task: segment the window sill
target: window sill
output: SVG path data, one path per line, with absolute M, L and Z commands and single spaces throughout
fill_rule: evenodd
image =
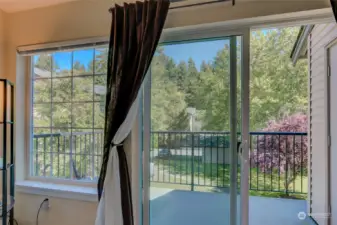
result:
M 96 188 L 90 187 L 79 186 L 71 185 L 67 185 L 51 183 L 34 181 L 29 181 L 27 180 L 25 181 L 16 182 L 16 192 L 21 193 L 39 195 L 54 197 L 59 198 L 70 199 L 84 201 L 97 202 L 97 192 Z

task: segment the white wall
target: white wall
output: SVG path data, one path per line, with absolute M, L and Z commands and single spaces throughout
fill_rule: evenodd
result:
M 4 62 L 5 52 L 5 18 L 5 14 L 4 12 L 0 10 L 0 78 L 2 78 L 6 77 L 5 72 L 5 66 Z
M 327 102 L 328 96 L 327 87 L 327 60 L 325 47 L 333 40 L 337 37 L 337 26 L 334 22 L 333 23 L 325 24 L 316 25 L 309 36 L 309 53 L 310 71 L 309 90 L 311 94 L 309 107 L 310 109 L 310 137 L 309 141 L 310 151 L 311 187 L 311 209 L 312 217 L 321 225 L 327 224 L 327 219 L 322 217 L 322 214 L 328 212 L 328 185 L 327 187 L 328 181 L 328 144 L 327 140 L 328 136 L 328 109 Z
M 331 70 L 330 68 L 331 75 L 329 81 L 329 93 L 331 97 L 330 102 L 330 134 L 333 138 L 331 139 L 330 156 L 330 175 L 329 175 L 331 191 L 330 195 L 331 203 L 331 214 L 333 215 L 331 219 L 331 225 L 337 225 L 337 192 L 335 191 L 337 187 L 337 166 L 336 162 L 337 154 L 337 139 L 334 137 L 337 137 L 337 102 L 335 96 L 337 96 L 337 63 L 336 65 L 337 57 L 337 45 L 335 41 L 332 46 L 328 50 L 328 60 Z
M 111 0 L 90 0 L 84 1 L 72 2 L 51 7 L 37 9 L 9 14 L 5 14 L 3 29 L 2 14 L 0 14 L 0 31 L 4 29 L 6 49 L 1 51 L 1 33 L 0 37 L 0 76 L 6 77 L 16 83 L 16 102 L 18 106 L 16 114 L 16 152 L 18 179 L 23 179 L 24 167 L 25 135 L 24 127 L 27 122 L 25 115 L 25 85 L 27 74 L 25 67 L 27 63 L 23 57 L 18 57 L 16 53 L 16 47 L 31 44 L 52 42 L 109 35 L 110 23 L 111 18 L 108 9 L 111 5 Z M 198 7 L 171 11 L 165 27 L 170 28 L 207 23 L 285 13 L 330 7 L 328 0 L 293 1 L 271 0 L 237 0 L 237 5 L 233 7 L 230 2 L 212 5 L 208 7 Z M 79 224 L 86 225 L 93 224 L 96 212 L 96 203 L 56 198 L 51 198 L 51 207 L 49 211 L 41 213 L 40 224 L 57 225 Z M 37 210 L 44 196 L 18 193 L 15 215 L 21 225 L 35 224 Z M 138 179 L 135 175 L 132 179 Z M 128 152 L 130 158 L 131 152 Z
M 65 199 L 57 198 L 53 198 L 49 197 L 50 201 L 50 210 L 41 210 L 39 218 L 39 224 L 47 225 L 51 224 L 60 225 L 77 225 L 88 224 L 92 225 L 94 224 L 97 205 L 95 202 L 80 201 Z M 49 196 L 42 196 L 23 194 L 18 193 L 16 196 L 15 217 L 17 219 L 19 224 L 30 225 L 36 225 L 36 218 L 38 207 L 45 197 Z

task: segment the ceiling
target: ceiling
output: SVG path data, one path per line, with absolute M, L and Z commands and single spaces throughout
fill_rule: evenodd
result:
M 74 1 L 86 1 L 84 0 L 0 0 L 0 9 L 4 11 L 9 13 L 14 12 L 27 10 L 35 8 L 44 7 Z M 225 0 L 170 0 L 171 2 L 171 9 L 178 8 L 196 6 L 198 5 L 209 4 L 223 1 L 227 1 Z M 134 0 L 110 0 L 111 2 L 120 3 L 124 1 L 129 2 L 136 1 Z M 99 1 L 97 0 L 91 0 L 93 1 Z
M 14 12 L 32 9 L 34 8 L 43 7 L 49 6 L 72 1 L 77 1 L 75 0 L 0 0 L 0 9 L 6 12 Z

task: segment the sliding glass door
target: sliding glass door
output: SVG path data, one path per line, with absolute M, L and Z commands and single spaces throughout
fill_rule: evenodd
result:
M 213 38 L 164 43 L 158 47 L 155 54 L 144 85 L 143 110 L 143 225 L 183 225 L 187 224 L 200 225 L 210 224 L 215 225 L 248 225 L 248 168 L 246 164 L 248 157 L 248 89 L 249 85 L 248 60 L 249 38 L 246 33 L 238 32 L 238 34 Z

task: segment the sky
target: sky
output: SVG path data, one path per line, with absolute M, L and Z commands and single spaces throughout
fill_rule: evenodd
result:
M 72 61 L 72 57 L 71 52 L 55 52 L 57 53 L 53 53 L 53 62 L 59 65 L 60 69 L 71 69 Z M 94 53 L 93 49 L 85 49 L 87 50 L 82 50 L 74 51 L 74 57 L 73 62 L 78 61 L 80 62 L 87 67 L 88 64 L 92 61 L 94 54 Z M 36 62 L 38 58 L 38 56 L 35 56 L 34 58 L 34 62 Z
M 226 43 L 228 44 L 229 40 L 227 39 L 220 40 L 209 40 L 200 42 L 182 43 L 172 44 L 168 45 L 164 45 L 164 53 L 174 59 L 176 63 L 178 63 L 183 60 L 187 62 L 190 57 L 194 60 L 197 68 L 199 68 L 203 60 L 207 62 L 213 60 L 219 50 L 223 48 Z M 59 65 L 60 69 L 71 69 L 72 60 L 70 52 L 58 52 L 53 54 L 55 62 Z M 81 62 L 83 65 L 87 66 L 89 62 L 93 59 L 94 55 L 93 49 L 88 49 L 84 50 L 79 50 L 74 52 L 74 62 L 77 61 Z M 266 34 L 266 33 L 276 29 L 262 29 L 262 32 Z M 251 33 L 254 35 L 254 32 Z
M 187 62 L 190 57 L 194 60 L 197 68 L 199 68 L 203 60 L 207 62 L 213 60 L 219 50 L 223 48 L 226 43 L 228 43 L 228 40 L 211 40 L 213 41 L 208 41 L 189 43 L 183 43 L 167 45 L 164 45 L 164 53 L 174 59 L 176 63 L 178 63 L 183 60 Z M 61 69 L 70 69 L 72 64 L 71 53 L 69 52 L 58 52 L 53 54 L 53 58 L 54 62 L 58 64 Z M 85 65 L 87 65 L 93 58 L 93 49 L 88 49 L 84 50 L 74 51 L 74 62 L 78 61 Z M 37 58 L 35 56 L 35 61 Z
M 164 53 L 174 59 L 176 63 L 178 63 L 183 60 L 187 62 L 189 58 L 193 59 L 195 63 L 197 68 L 200 68 L 202 61 L 206 61 L 207 62 L 213 60 L 219 50 L 223 48 L 225 44 L 228 44 L 228 40 L 212 40 L 214 41 L 209 41 L 189 43 L 178 44 L 168 45 L 164 46 Z

